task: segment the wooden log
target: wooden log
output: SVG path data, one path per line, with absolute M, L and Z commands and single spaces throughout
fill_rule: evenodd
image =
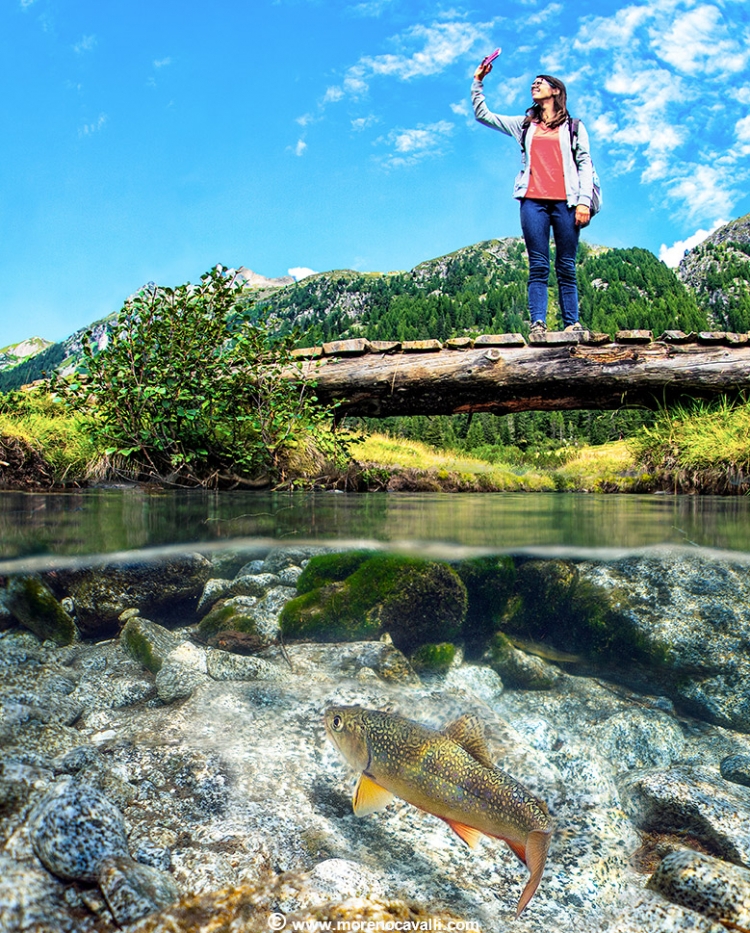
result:
M 369 354 L 364 357 L 304 362 L 304 373 L 317 383 L 316 396 L 324 403 L 339 402 L 338 415 L 381 417 L 400 415 L 488 412 L 499 414 L 532 410 L 617 409 L 624 407 L 654 407 L 691 397 L 708 398 L 750 389 L 750 345 L 651 344 L 623 344 L 528 347 L 493 347 L 386 355 Z

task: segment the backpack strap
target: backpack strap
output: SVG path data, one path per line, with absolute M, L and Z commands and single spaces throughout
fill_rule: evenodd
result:
M 567 122 L 570 136 L 571 149 L 575 149 L 577 144 L 578 128 L 579 128 L 580 120 L 576 118 L 571 118 L 569 117 Z M 520 145 L 523 152 L 525 152 L 525 143 L 529 127 L 528 123 L 527 125 L 523 126 L 520 141 Z

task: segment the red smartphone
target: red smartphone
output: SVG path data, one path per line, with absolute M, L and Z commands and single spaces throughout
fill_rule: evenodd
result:
M 501 49 L 497 48 L 489 55 L 484 58 L 481 63 L 481 67 L 485 67 L 492 64 L 492 63 L 501 53 Z

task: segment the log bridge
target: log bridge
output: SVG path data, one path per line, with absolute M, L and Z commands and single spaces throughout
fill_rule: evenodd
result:
M 750 388 L 750 345 L 747 334 L 705 332 L 697 334 L 669 331 L 654 339 L 651 331 L 620 331 L 612 342 L 609 335 L 585 331 L 577 333 L 549 332 L 526 339 L 520 334 L 485 335 L 474 338 L 454 338 L 443 343 L 433 340 L 399 342 L 343 340 L 294 351 L 304 378 L 314 381 L 319 401 L 337 405 L 337 419 L 349 416 L 377 417 L 485 412 L 504 414 L 532 410 L 619 409 L 625 407 L 655 408 L 690 398 L 712 399 L 722 395 L 738 396 Z

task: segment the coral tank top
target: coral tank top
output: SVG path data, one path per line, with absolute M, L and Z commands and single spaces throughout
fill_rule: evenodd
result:
M 560 127 L 548 128 L 541 124 L 537 124 L 534 129 L 533 139 L 529 148 L 530 160 L 530 178 L 526 196 L 528 198 L 543 200 L 566 200 L 566 195 L 562 156 L 559 137 Z

